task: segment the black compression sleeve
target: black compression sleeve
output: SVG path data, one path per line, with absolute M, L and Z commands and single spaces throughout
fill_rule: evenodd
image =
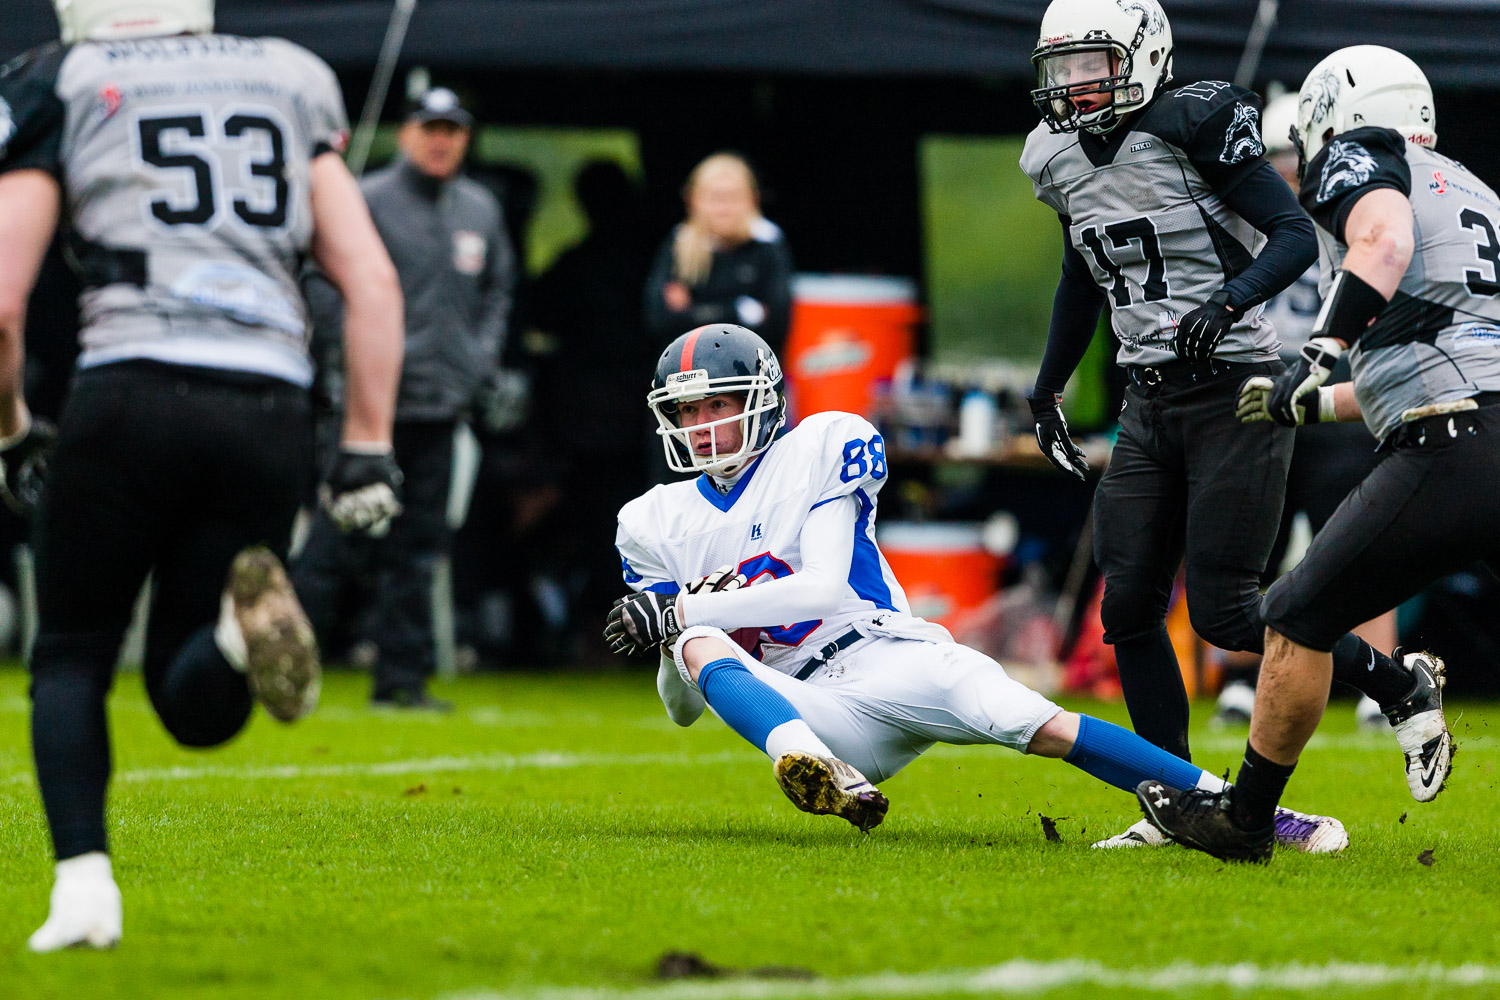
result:
M 1103 290 L 1098 286 L 1088 265 L 1079 252 L 1070 242 L 1070 219 L 1061 215 L 1064 247 L 1062 273 L 1055 295 L 1046 348 L 1033 395 L 1042 396 L 1060 394 L 1091 343 L 1105 299 Z
M 1228 207 L 1269 238 L 1251 266 L 1223 286 L 1229 295 L 1229 304 L 1238 312 L 1266 301 L 1296 281 L 1317 259 L 1317 245 L 1314 224 L 1299 206 L 1296 196 L 1268 162 L 1263 162 L 1222 198 Z

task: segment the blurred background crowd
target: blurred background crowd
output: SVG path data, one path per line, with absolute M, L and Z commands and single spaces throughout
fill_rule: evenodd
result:
M 453 670 L 596 667 L 606 661 L 598 634 L 607 607 L 623 590 L 613 546 L 615 511 L 668 473 L 644 400 L 657 354 L 679 333 L 709 322 L 734 322 L 756 329 L 783 357 L 795 415 L 841 408 L 868 414 L 886 434 L 894 478 L 882 501 L 880 539 L 917 612 L 940 621 L 1042 690 L 1117 691 L 1097 619 L 1098 578 L 1088 543 L 1091 490 L 1057 474 L 1036 452 L 1024 397 L 1040 357 L 1058 271 L 1057 223 L 1016 165 L 1024 135 L 1036 125 L 1029 54 L 1044 3 L 975 0 L 972 11 L 912 0 L 771 5 L 743 24 L 715 17 L 713 4 L 665 3 L 649 39 L 626 3 L 593 4 L 598 23 L 540 23 L 542 4 L 488 5 L 505 24 L 454 26 L 463 4 L 374 6 L 225 0 L 219 10 L 223 30 L 294 37 L 337 68 L 351 112 L 367 109 L 355 146 L 367 200 L 403 280 L 409 337 L 395 432 L 408 509 L 386 538 L 354 543 L 309 516 L 293 574 L 331 659 L 373 671 L 375 696 L 433 706 L 427 678 Z M 1443 149 L 1495 182 L 1500 152 L 1482 128 L 1500 84 L 1500 62 L 1457 50 L 1448 29 L 1426 42 L 1411 35 L 1411 10 L 1396 11 L 1386 38 L 1382 11 L 1356 27 L 1305 4 L 1279 11 L 1267 2 L 1172 4 L 1179 80 L 1240 76 L 1270 96 L 1298 83 L 1318 53 L 1361 40 L 1398 45 L 1422 63 L 1436 88 Z M 1461 686 L 1500 687 L 1499 582 L 1479 565 L 1398 610 L 1402 641 L 1441 648 Z M 76 348 L 70 277 L 59 249 L 44 273 L 29 325 L 28 396 L 39 413 L 59 410 Z M 1121 392 L 1107 318 L 1066 402 L 1096 472 L 1105 464 Z M 340 407 L 338 300 L 327 283 L 308 273 L 325 441 L 331 445 Z M 15 650 L 25 644 L 27 575 L 23 525 L 0 512 L 7 558 L 0 561 L 0 636 Z M 1193 691 L 1216 690 L 1229 663 L 1195 639 L 1180 606 L 1171 627 Z M 56 34 L 46 0 L 18 0 L 5 55 Z M 1500 17 L 1451 2 L 1476 20 L 1465 45 L 1500 47 Z M 1310 528 L 1291 518 L 1285 558 L 1296 560 Z

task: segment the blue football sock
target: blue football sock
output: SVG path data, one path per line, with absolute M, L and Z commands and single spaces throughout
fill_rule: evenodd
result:
M 1079 730 L 1074 746 L 1064 760 L 1091 775 L 1126 791 L 1133 792 L 1141 781 L 1157 780 L 1177 789 L 1197 788 L 1204 773 L 1202 769 L 1150 743 L 1126 729 L 1086 715 L 1080 715 Z
M 704 698 L 725 723 L 758 749 L 765 750 L 768 736 L 772 730 L 785 723 L 800 719 L 800 715 L 787 699 L 754 676 L 742 662 L 731 656 L 711 662 L 700 669 L 698 677 L 698 687 Z

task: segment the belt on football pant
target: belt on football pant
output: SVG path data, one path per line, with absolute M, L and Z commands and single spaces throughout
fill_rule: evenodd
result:
M 854 628 L 826 644 L 793 675 L 797 680 L 806 680 L 818 669 L 824 665 L 837 653 L 866 637 L 863 633 Z

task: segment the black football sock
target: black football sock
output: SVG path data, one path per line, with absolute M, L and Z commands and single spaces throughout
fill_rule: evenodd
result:
M 1232 818 L 1236 826 L 1245 831 L 1259 831 L 1273 824 L 1277 804 L 1296 765 L 1280 765 L 1262 756 L 1247 742 L 1245 755 L 1231 794 Z
M 1351 686 L 1375 700 L 1384 711 L 1403 700 L 1412 692 L 1414 685 L 1413 675 L 1394 659 L 1376 650 L 1353 633 L 1348 633 L 1332 647 L 1333 679 Z
M 175 739 L 184 746 L 209 747 L 226 742 L 242 729 L 250 717 L 253 701 L 245 674 L 232 667 L 216 645 L 213 625 L 205 625 L 191 635 L 176 652 L 158 683 L 152 683 L 158 672 L 148 667 L 148 692 L 162 722 Z
M 1123 694 L 1134 731 L 1145 740 L 1185 760 L 1191 760 L 1188 736 L 1189 704 L 1177 658 L 1165 628 L 1161 627 L 1145 636 L 1117 642 L 1113 645 Z
M 32 741 L 39 786 L 58 861 L 89 852 L 106 851 L 105 800 L 111 765 L 105 702 L 109 684 L 109 669 L 43 653 L 41 641 L 33 659 L 32 700 Z

